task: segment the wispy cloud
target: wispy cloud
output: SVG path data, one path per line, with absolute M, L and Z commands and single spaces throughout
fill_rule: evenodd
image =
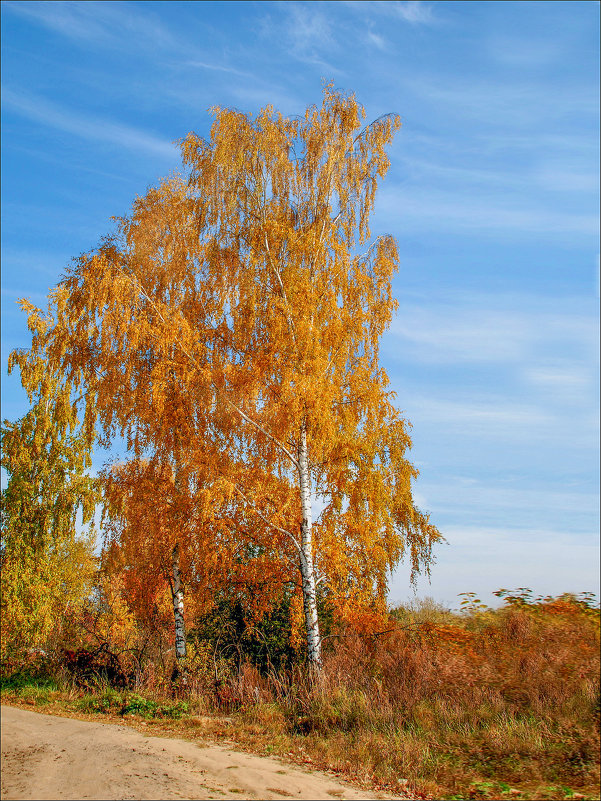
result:
M 17 151 L 27 154 L 30 158 L 38 160 L 54 165 L 60 165 L 61 170 L 70 170 L 79 174 L 84 173 L 88 173 L 109 178 L 112 182 L 117 181 L 125 183 L 129 182 L 129 176 L 125 176 L 116 172 L 112 172 L 88 165 L 80 160 L 74 159 L 67 163 L 61 158 L 41 148 L 33 148 L 27 147 L 11 142 L 9 147 L 13 151 Z
M 381 12 L 390 15 L 394 15 L 401 19 L 414 24 L 430 24 L 434 19 L 431 5 L 425 3 L 420 0 L 409 0 L 405 2 L 390 2 L 387 0 L 384 2 L 378 2 L 374 4 L 382 7 Z
M 429 484 L 424 482 L 420 483 L 420 491 L 430 498 L 435 498 L 437 511 L 458 514 L 465 520 L 471 517 L 481 520 L 490 515 L 498 517 L 498 511 L 504 511 L 509 525 L 515 525 L 515 519 L 523 519 L 526 514 L 542 523 L 549 522 L 561 515 L 570 520 L 574 532 L 580 531 L 583 523 L 586 532 L 591 519 L 598 514 L 599 502 L 598 493 L 580 491 L 572 492 L 559 489 L 556 485 L 544 489 L 530 488 L 520 488 L 515 481 L 505 486 L 499 486 L 503 482 L 496 476 L 494 482 L 486 482 L 470 477 L 446 476 L 444 483 Z
M 461 165 L 462 154 L 455 154 L 454 164 L 448 164 L 448 156 L 437 155 L 428 159 L 408 155 L 401 149 L 397 157 L 398 162 L 402 163 L 412 182 L 423 184 L 436 182 L 437 186 L 446 185 L 455 188 L 459 186 L 472 189 L 507 190 L 523 193 L 527 191 L 531 193 L 535 190 L 577 193 L 579 195 L 588 194 L 596 198 L 598 194 L 598 183 L 597 176 L 591 173 L 589 164 L 572 151 L 568 156 L 560 157 L 559 154 L 545 152 L 538 161 L 533 160 L 529 166 L 512 169 L 506 165 L 495 169 L 490 166 Z
M 441 113 L 448 119 L 459 119 L 463 125 L 467 120 L 476 121 L 510 134 L 535 127 L 538 135 L 541 119 L 545 119 L 549 128 L 558 120 L 566 120 L 577 115 L 584 115 L 590 120 L 591 130 L 595 130 L 598 111 L 598 99 L 596 91 L 585 87 L 575 88 L 572 83 L 557 81 L 555 92 L 549 93 L 547 86 L 531 78 L 527 79 L 516 77 L 512 80 L 498 80 L 491 76 L 486 79 L 465 78 L 454 73 L 446 79 L 424 75 L 412 74 L 410 78 L 405 75 L 399 75 L 399 80 L 413 93 L 437 105 Z
M 2 247 L 2 260 L 3 264 L 16 274 L 27 275 L 33 272 L 39 273 L 52 279 L 53 284 L 56 279 L 56 273 L 57 259 L 52 257 L 47 251 L 21 250 L 17 250 L 10 248 Z M 27 289 L 17 294 L 18 297 L 22 297 L 27 296 Z M 10 294 L 13 290 L 7 290 L 3 286 L 2 293 L 6 292 Z
M 154 13 L 146 9 L 142 12 L 139 5 L 125 2 L 114 3 L 100 2 L 79 2 L 72 0 L 66 2 L 46 1 L 26 2 L 3 2 L 4 9 L 33 21 L 83 45 L 103 48 L 108 46 L 131 47 L 172 47 L 175 43 L 175 39 L 164 24 L 160 22 Z
M 224 63 L 198 47 L 196 42 L 187 40 L 185 35 L 175 35 L 163 21 L 150 9 L 153 5 L 123 2 L 78 2 L 74 0 L 67 2 L 15 2 L 11 0 L 3 5 L 11 12 L 23 16 L 72 41 L 78 46 L 103 50 L 117 49 L 139 58 L 152 58 L 149 70 L 157 66 L 157 54 L 163 55 L 163 65 L 179 68 L 205 69 L 243 77 L 253 77 L 252 73 Z
M 544 433 L 548 433 L 548 427 L 556 422 L 555 416 L 533 404 L 514 402 L 498 395 L 497 396 L 473 400 L 436 399 L 426 396 L 413 396 L 410 401 L 414 413 L 409 416 L 417 423 L 431 422 L 444 427 L 455 426 L 469 430 L 471 436 L 486 434 L 489 437 L 502 437 L 507 441 L 509 429 L 515 435 L 523 436 L 525 430 L 532 437 L 537 427 L 545 427 Z
M 339 49 L 332 30 L 332 24 L 328 15 L 319 10 L 316 3 L 305 4 L 294 2 L 287 2 L 278 5 L 282 12 L 276 19 L 270 14 L 265 15 L 262 21 L 261 30 L 263 37 L 280 46 L 284 45 L 289 53 L 296 59 L 328 70 L 328 75 L 342 72 L 325 56 L 331 56 L 332 52 Z
M 185 66 L 200 68 L 232 74 L 238 75 L 244 77 L 253 77 L 251 73 L 239 70 L 231 67 L 208 63 L 196 60 L 192 60 L 185 62 Z
M 533 196 L 521 197 L 514 192 L 503 197 L 491 192 L 482 192 L 478 198 L 470 195 L 467 187 L 457 187 L 457 192 L 413 187 L 410 194 L 405 186 L 397 187 L 385 185 L 380 192 L 376 207 L 388 225 L 393 224 L 397 230 L 414 232 L 451 231 L 471 232 L 484 235 L 506 232 L 516 237 L 534 234 L 547 234 L 555 237 L 578 235 L 596 237 L 599 230 L 599 217 L 595 210 L 579 212 L 558 210 L 543 199 Z
M 413 119 L 405 119 L 402 135 L 395 140 L 391 149 L 396 160 L 404 158 L 419 161 L 420 166 L 444 169 L 475 170 L 489 169 L 487 160 L 503 157 L 502 163 L 512 177 L 517 172 L 507 157 L 510 153 L 522 166 L 529 158 L 528 169 L 549 164 L 557 168 L 586 172 L 599 159 L 598 132 L 596 127 L 587 132 L 582 126 L 550 126 L 543 130 L 539 128 L 534 136 L 527 130 L 523 130 L 519 123 L 510 129 L 501 126 L 495 130 L 470 129 L 470 137 L 442 137 L 437 130 L 424 128 L 418 130 Z
M 529 137 L 513 133 L 475 134 L 465 140 L 445 139 L 411 129 L 410 119 L 394 145 L 393 174 L 383 185 L 378 196 L 377 211 L 397 227 L 414 230 L 466 231 L 484 236 L 498 236 L 500 231 L 518 237 L 542 233 L 555 236 L 597 235 L 599 228 L 598 201 L 598 183 L 594 166 L 598 161 L 597 135 L 593 130 L 588 137 L 570 133 L 548 133 Z M 554 130 L 564 131 L 559 123 Z
M 563 369 L 561 359 L 567 359 L 572 370 L 577 359 L 591 364 L 598 344 L 599 326 L 598 320 L 582 301 L 562 300 L 563 311 L 559 309 L 559 301 L 545 301 L 535 297 L 499 296 L 495 298 L 485 295 L 456 293 L 445 302 L 433 301 L 427 305 L 408 303 L 402 303 L 388 334 L 403 340 L 402 353 L 426 362 L 441 363 L 504 363 L 524 366 L 534 361 L 540 367 L 540 360 L 552 354 L 555 360 L 554 369 Z
M 435 298 L 402 303 L 389 333 L 383 339 L 382 357 L 392 378 L 390 384 L 397 393 L 397 403 L 415 426 L 418 455 L 421 441 L 436 447 L 438 465 L 477 463 L 479 471 L 512 470 L 515 463 L 549 477 L 557 474 L 563 482 L 567 470 L 580 471 L 582 480 L 594 474 L 599 433 L 598 400 L 599 321 L 594 297 L 540 298 L 531 294 L 492 295 L 454 292 L 443 301 Z M 554 496 L 540 507 L 553 508 Z M 465 510 L 474 510 L 465 496 Z M 562 453 L 562 462 L 556 463 L 556 454 Z M 427 495 L 439 501 L 436 491 Z
M 432 24 L 435 20 L 431 5 L 420 0 L 372 0 L 368 2 L 363 0 L 349 0 L 343 4 L 352 11 L 365 13 L 372 17 L 377 15 L 400 20 L 413 24 Z
M 135 128 L 106 120 L 76 113 L 38 97 L 7 89 L 2 89 L 2 102 L 16 113 L 47 126 L 64 131 L 85 139 L 106 142 L 122 148 L 146 153 L 175 161 L 177 149 L 174 145 L 166 140 Z
M 526 392 L 494 375 L 468 380 L 465 390 L 447 386 L 444 378 L 433 374 L 430 392 L 424 393 L 423 388 L 410 381 L 392 381 L 392 387 L 397 393 L 397 405 L 415 427 L 414 444 L 416 464 L 423 474 L 422 481 L 434 468 L 434 462 L 420 460 L 419 455 L 436 449 L 436 470 L 455 469 L 459 466 L 476 465 L 479 471 L 513 471 L 518 463 L 527 470 L 536 465 L 536 472 L 550 475 L 559 470 L 562 476 L 567 469 L 585 471 L 587 480 L 595 475 L 599 440 L 598 405 L 589 386 L 579 399 L 574 391 L 568 402 L 561 396 L 543 392 Z M 420 479 L 419 488 L 424 490 Z
M 554 397 L 570 402 L 576 402 L 580 401 L 589 394 L 592 388 L 596 383 L 596 377 L 592 370 L 580 365 L 574 365 L 570 363 L 556 364 L 551 363 L 538 366 L 525 368 L 523 372 L 525 380 L 549 393 Z
M 569 170 L 569 165 L 560 163 L 555 165 L 551 164 L 546 164 L 534 171 L 533 178 L 541 188 L 550 191 L 565 193 L 593 193 L 598 194 L 598 176 L 591 171 L 585 172 L 577 168 Z
M 386 43 L 383 37 L 379 35 L 372 31 L 368 31 L 366 34 L 366 39 L 369 44 L 374 46 L 378 49 L 383 51 L 386 50 Z
M 560 45 L 560 40 L 537 40 L 531 37 L 527 38 L 513 37 L 502 37 L 492 35 L 486 45 L 489 55 L 501 64 L 526 69 L 542 67 L 557 61 L 562 55 L 562 49 Z
M 48 300 L 47 296 L 37 292 L 32 292 L 26 289 L 20 290 L 16 290 L 2 287 L 0 291 L 1 296 L 8 298 L 12 301 L 17 301 L 21 298 L 26 297 L 34 301 L 42 306 L 46 305 Z
M 299 51 L 310 51 L 316 48 L 327 48 L 333 44 L 333 38 L 329 21 L 325 15 L 311 7 L 291 2 L 288 7 L 290 15 L 290 35 Z

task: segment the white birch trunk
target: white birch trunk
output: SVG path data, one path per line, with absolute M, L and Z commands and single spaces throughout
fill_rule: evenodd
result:
M 179 543 L 175 543 L 172 553 L 172 596 L 174 615 L 176 669 L 178 673 L 177 663 L 186 657 L 186 640 L 184 616 L 184 600 L 180 569 L 180 556 Z M 177 429 L 174 433 L 174 486 L 177 503 L 180 499 L 181 487 L 180 454 L 180 448 L 179 437 Z M 177 514 L 178 527 L 181 526 L 181 515 Z M 171 378 L 175 380 L 173 373 Z
M 179 562 L 179 545 L 176 544 L 172 553 L 172 573 L 173 577 L 172 588 L 172 594 L 174 615 L 175 635 L 175 649 L 176 659 L 182 659 L 186 657 L 186 642 L 184 616 L 184 599 L 181 581 Z
M 306 423 L 302 423 L 299 447 L 299 476 L 302 519 L 301 526 L 301 540 L 300 567 L 302 579 L 302 587 L 307 639 L 307 648 L 310 667 L 319 672 L 322 663 L 321 652 L 321 642 L 317 610 L 316 587 L 313 559 L 312 524 L 311 491 L 307 445 L 307 438 Z

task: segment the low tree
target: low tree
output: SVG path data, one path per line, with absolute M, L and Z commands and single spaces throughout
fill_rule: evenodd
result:
M 40 360 L 36 370 L 30 370 L 27 387 L 33 405 L 29 412 L 17 422 L 4 421 L 2 428 L 2 466 L 8 474 L 7 488 L 2 491 L 1 580 L 2 659 L 27 648 L 45 646 L 50 634 L 60 628 L 62 617 L 84 600 L 90 588 L 95 565 L 93 516 L 98 495 L 94 480 L 85 472 L 90 465 L 90 450 L 73 414 L 69 386 L 48 372 Z M 82 515 L 82 528 L 78 531 L 78 514 Z
M 178 482 L 171 468 L 153 460 L 139 459 L 113 465 L 103 472 L 105 562 L 114 566 L 118 561 L 118 572 L 123 574 L 126 601 L 138 619 L 150 618 L 160 596 L 168 586 L 172 598 L 176 660 L 186 658 L 186 623 L 209 613 L 218 598 L 226 592 L 234 605 L 243 598 L 249 619 L 256 620 L 269 610 L 285 579 L 280 552 L 274 552 L 272 536 L 264 547 L 259 546 L 257 527 L 248 518 L 243 507 L 228 500 L 231 491 L 226 482 L 221 493 L 215 481 L 209 491 L 201 484 L 193 483 L 201 477 L 199 471 Z M 184 605 L 184 590 L 188 598 Z
M 217 108 L 209 142 L 191 133 L 181 145 L 188 178 L 167 179 L 135 201 L 131 216 L 118 220 L 118 232 L 76 261 L 51 298 L 52 327 L 34 337 L 33 351 L 42 347 L 73 384 L 86 390 L 87 417 L 97 417 L 105 441 L 119 430 L 136 456 L 146 453 L 175 469 L 182 482 L 201 474 L 204 491 L 224 493 L 255 520 L 262 545 L 271 536 L 289 572 L 298 568 L 302 588 L 308 656 L 314 668 L 321 664 L 321 643 L 317 610 L 317 584 L 325 582 L 331 602 L 345 608 L 383 607 L 389 571 L 407 554 L 414 574 L 428 567 L 439 533 L 413 502 L 411 483 L 418 473 L 406 457 L 411 444 L 407 423 L 396 409 L 385 371 L 379 363 L 379 341 L 396 307 L 390 283 L 399 262 L 394 238 L 381 235 L 360 255 L 355 248 L 367 244 L 376 188 L 390 165 L 385 151 L 400 123 L 392 114 L 363 127 L 365 112 L 355 101 L 326 86 L 321 108 L 311 107 L 299 118 L 285 118 L 268 106 L 254 118 L 237 111 Z
M 219 576 L 216 540 L 206 543 L 201 534 L 206 531 L 209 515 L 198 493 L 193 496 L 178 485 L 171 468 L 151 460 L 132 460 L 115 466 L 104 472 L 103 481 L 105 508 L 105 546 L 118 548 L 129 606 L 141 618 L 150 616 L 160 594 L 169 586 L 173 609 L 176 660 L 180 660 L 186 657 L 186 629 L 184 613 L 184 584 L 196 590 L 194 599 L 197 607 L 210 591 L 213 576 Z

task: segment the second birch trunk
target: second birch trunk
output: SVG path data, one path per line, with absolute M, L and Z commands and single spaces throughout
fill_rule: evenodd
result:
M 175 637 L 175 649 L 176 659 L 179 660 L 186 657 L 186 641 L 184 617 L 184 600 L 179 563 L 179 546 L 177 543 L 172 552 L 172 595 L 174 615 Z

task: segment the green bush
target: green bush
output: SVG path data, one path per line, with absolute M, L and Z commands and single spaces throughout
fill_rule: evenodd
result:
M 157 718 L 166 717 L 178 719 L 189 712 L 189 706 L 186 702 L 178 701 L 172 704 L 166 703 L 160 704 L 153 700 L 139 695 L 131 695 L 121 709 L 122 714 L 135 714 L 145 718 Z

